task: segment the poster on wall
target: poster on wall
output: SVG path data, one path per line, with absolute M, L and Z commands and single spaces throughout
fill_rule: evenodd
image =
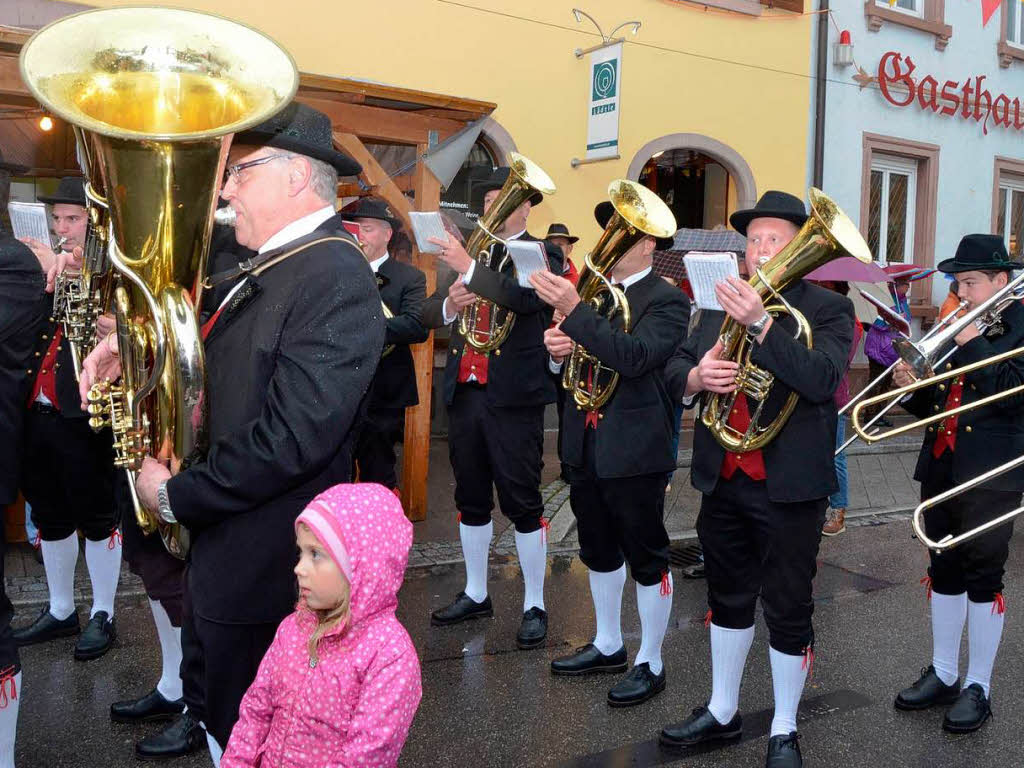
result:
M 622 51 L 622 42 L 590 53 L 589 105 L 586 160 L 600 159 L 618 156 L 619 115 Z

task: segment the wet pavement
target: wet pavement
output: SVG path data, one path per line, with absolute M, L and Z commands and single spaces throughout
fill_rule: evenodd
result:
M 516 651 L 514 637 L 521 611 L 522 588 L 513 557 L 496 556 L 490 577 L 496 617 L 450 628 L 430 628 L 429 613 L 462 587 L 461 565 L 411 569 L 400 597 L 400 617 L 412 636 L 423 663 L 424 697 L 401 760 L 401 766 L 594 766 L 763 766 L 772 697 L 764 628 L 760 618 L 741 696 L 746 733 L 738 744 L 693 754 L 661 752 L 655 741 L 660 726 L 682 720 L 710 694 L 710 669 L 704 584 L 676 577 L 673 615 L 664 650 L 668 690 L 639 708 L 613 711 L 604 701 L 614 677 L 567 679 L 550 676 L 549 660 L 591 639 L 592 614 L 585 570 L 574 556 L 552 557 L 546 591 L 551 629 L 546 647 L 533 651 Z M 1024 569 L 1024 558 L 1014 546 L 1008 569 L 1008 610 L 1004 638 L 993 682 L 995 718 L 975 735 L 953 736 L 940 731 L 942 712 L 901 713 L 891 707 L 893 692 L 914 680 L 930 657 L 930 635 L 924 591 L 918 583 L 927 561 L 924 549 L 911 539 L 906 519 L 867 518 L 843 535 L 823 541 L 816 587 L 817 659 L 801 712 L 802 746 L 807 766 L 896 766 L 996 768 L 1024 765 L 1024 690 L 1024 636 L 1014 597 Z M 135 766 L 131 743 L 157 727 L 112 725 L 106 711 L 116 697 L 148 691 L 157 678 L 159 662 L 150 612 L 143 599 L 121 598 L 117 606 L 119 645 L 100 660 L 83 663 L 72 660 L 73 638 L 23 650 L 24 672 L 17 766 Z M 622 621 L 627 645 L 635 653 L 640 641 L 632 582 L 626 588 Z M 183 767 L 209 765 L 204 754 L 169 763 Z M 35 611 L 21 610 L 18 621 Z

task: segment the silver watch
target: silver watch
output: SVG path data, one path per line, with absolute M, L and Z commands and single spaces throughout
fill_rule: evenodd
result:
M 178 523 L 171 509 L 167 488 L 167 481 L 165 481 L 157 487 L 158 512 L 159 516 L 166 522 L 171 523 Z
M 770 316 L 766 311 L 761 318 L 747 326 L 747 333 L 753 337 L 757 337 L 761 335 L 770 320 Z

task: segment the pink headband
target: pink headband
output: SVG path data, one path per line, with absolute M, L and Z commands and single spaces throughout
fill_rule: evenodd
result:
M 352 569 L 350 560 L 344 544 L 344 538 L 341 525 L 328 506 L 320 502 L 314 501 L 300 514 L 295 523 L 296 530 L 300 523 L 307 525 L 317 538 L 326 548 L 350 583 L 352 579 Z

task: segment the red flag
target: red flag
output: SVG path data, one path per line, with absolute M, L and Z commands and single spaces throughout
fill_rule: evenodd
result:
M 983 27 L 987 24 L 994 13 L 999 7 L 1002 0 L 982 0 Z

